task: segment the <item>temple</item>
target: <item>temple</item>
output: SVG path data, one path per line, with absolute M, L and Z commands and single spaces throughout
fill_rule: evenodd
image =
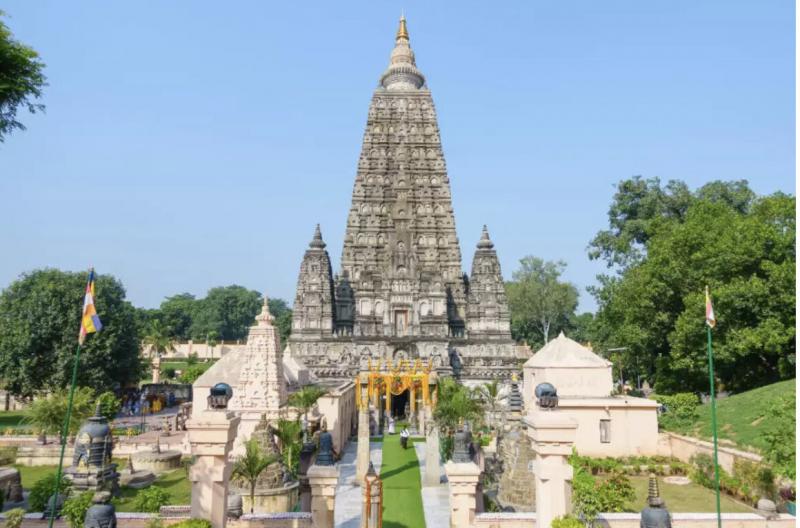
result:
M 318 225 L 300 267 L 288 353 L 300 359 L 317 378 L 350 378 L 370 365 L 418 359 L 445 374 L 453 374 L 464 380 L 510 379 L 512 371 L 531 354 L 527 347 L 517 347 L 511 337 L 509 312 L 499 261 L 486 226 L 479 238 L 469 277 L 463 271 L 449 182 L 434 104 L 423 74 L 417 68 L 405 20 L 401 18 L 387 70 L 382 74 L 371 101 L 352 195 L 341 259 L 341 272 L 333 276 L 331 262 Z

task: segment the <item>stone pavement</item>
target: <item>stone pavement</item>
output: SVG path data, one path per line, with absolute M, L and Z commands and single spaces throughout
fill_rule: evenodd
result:
M 362 493 L 360 483 L 355 483 L 357 442 L 349 442 L 342 455 L 342 459 L 338 462 L 339 474 L 339 482 L 336 490 L 334 518 L 335 528 L 359 528 L 362 504 Z M 380 473 L 382 457 L 382 443 L 376 442 L 370 442 L 370 458 L 375 468 L 376 472 Z
M 414 442 L 414 447 L 419 461 L 420 471 L 420 476 L 423 481 L 422 492 L 421 490 L 426 527 L 430 528 L 445 527 L 449 526 L 450 522 L 449 513 L 450 515 L 449 492 L 448 485 L 445 483 L 438 486 L 424 487 L 425 461 L 426 444 L 423 442 Z M 444 474 L 443 467 L 440 463 L 440 475 Z

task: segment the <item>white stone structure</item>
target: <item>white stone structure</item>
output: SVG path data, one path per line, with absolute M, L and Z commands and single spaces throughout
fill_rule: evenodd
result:
M 575 443 L 577 451 L 582 455 L 602 457 L 606 456 L 659 455 L 657 413 L 659 404 L 652 400 L 624 395 L 613 395 L 612 364 L 585 347 L 562 334 L 548 343 L 524 364 L 524 404 L 528 411 L 535 408 L 534 390 L 537 385 L 544 382 L 550 383 L 556 388 L 559 399 L 558 408 L 552 412 L 566 414 L 578 423 Z
M 241 419 L 237 434 L 237 440 L 234 454 L 242 451 L 244 442 L 248 439 L 264 414 L 270 419 L 279 418 L 280 408 L 286 404 L 287 391 L 282 348 L 277 330 L 273 324 L 273 318 L 268 309 L 268 301 L 265 294 L 262 309 L 256 319 L 256 324 L 250 328 L 246 346 L 242 349 L 227 355 L 212 366 L 193 385 L 193 401 L 196 406 L 195 412 L 205 411 L 206 397 L 211 386 L 221 382 L 227 383 L 233 388 L 233 396 L 227 408 L 236 413 Z

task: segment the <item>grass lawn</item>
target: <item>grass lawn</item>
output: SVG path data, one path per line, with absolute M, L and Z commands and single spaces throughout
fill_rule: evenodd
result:
M 162 488 L 168 492 L 170 496 L 169 505 L 186 505 L 191 503 L 191 483 L 187 477 L 185 469 L 181 468 L 161 475 L 152 485 Z M 57 466 L 29 466 L 15 465 L 20 472 L 23 488 L 28 491 L 39 479 L 56 473 Z M 134 511 L 133 504 L 136 496 L 140 490 L 125 487 L 121 489 L 121 497 L 114 500 L 117 511 L 129 512 Z
M 37 481 L 46 476 L 53 475 L 57 472 L 57 466 L 34 466 L 14 465 L 20 472 L 22 486 L 26 490 L 30 489 Z M 65 456 L 65 464 L 67 463 L 67 459 Z
M 659 477 L 659 486 L 660 494 L 671 512 L 716 512 L 715 495 L 713 491 L 693 483 L 686 485 L 667 484 Z M 641 476 L 633 476 L 629 479 L 636 492 L 636 499 L 625 506 L 630 511 L 640 511 L 645 506 L 648 493 L 649 477 Z M 753 509 L 722 494 L 721 499 L 721 510 L 725 513 L 754 513 Z
M 188 478 L 185 469 L 181 468 L 161 475 L 152 485 L 153 486 L 162 488 L 169 493 L 170 497 L 169 505 L 188 505 L 191 501 L 191 483 Z M 121 497 L 114 500 L 117 511 L 126 512 L 135 511 L 133 506 L 136 496 L 141 490 L 126 487 L 121 489 Z
M 760 435 L 769 425 L 768 421 L 764 419 L 765 413 L 775 399 L 794 393 L 796 380 L 792 379 L 765 386 L 722 399 L 717 401 L 717 411 L 718 431 L 721 439 L 729 440 L 739 447 L 760 449 L 765 447 L 760 439 Z M 699 408 L 699 420 L 686 430 L 676 432 L 706 439 L 711 439 L 711 428 L 710 405 L 706 404 Z
M 399 435 L 391 435 L 384 437 L 382 452 L 381 478 L 383 482 L 383 527 L 388 528 L 420 528 L 425 527 L 425 523 L 421 495 L 421 484 L 418 460 L 415 451 L 411 445 L 404 451 L 400 445 Z
M 15 428 L 26 427 L 26 425 L 22 423 L 24 418 L 24 413 L 21 411 L 2 411 L 0 414 L 0 430 L 4 430 L 8 428 Z

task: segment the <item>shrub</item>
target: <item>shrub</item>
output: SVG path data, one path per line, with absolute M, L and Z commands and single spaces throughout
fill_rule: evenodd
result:
M 198 363 L 198 354 L 194 352 L 190 354 L 189 355 L 186 362 L 188 366 L 192 366 Z
M 700 453 L 693 456 L 690 460 L 693 466 L 690 475 L 691 480 L 697 484 L 712 489 L 715 487 L 714 480 L 714 466 L 712 458 L 708 455 L 704 453 Z
M 793 391 L 790 395 L 775 400 L 767 410 L 766 417 L 769 422 L 769 427 L 761 433 L 761 438 L 767 447 L 764 451 L 764 457 L 767 462 L 772 464 L 778 474 L 792 480 L 796 479 L 796 395 Z
M 142 512 L 156 513 L 159 512 L 161 506 L 167 505 L 169 503 L 170 499 L 168 492 L 161 488 L 156 486 L 150 486 L 150 487 L 142 490 L 137 494 L 133 504 L 135 511 Z
M 0 448 L 0 466 L 10 465 L 14 464 L 16 460 L 17 450 L 17 446 L 5 446 Z
M 76 495 L 65 501 L 61 512 L 63 517 L 65 517 L 70 528 L 82 528 L 84 523 L 85 518 L 87 511 L 91 505 L 94 492 L 90 491 L 86 491 Z
M 180 379 L 181 382 L 187 384 L 193 384 L 205 371 L 204 365 L 196 364 L 190 366 L 181 374 Z
M 169 367 L 164 370 L 164 376 L 169 379 L 174 379 L 176 376 L 176 372 L 175 368 Z
M 109 423 L 115 419 L 121 408 L 121 402 L 112 391 L 108 391 L 98 395 L 96 402 L 100 407 L 100 414 L 105 417 Z
M 553 520 L 551 524 L 551 528 L 583 528 L 584 524 L 578 519 L 569 515 L 563 517 L 559 517 Z
M 4 527 L 7 528 L 20 528 L 22 524 L 25 514 L 25 510 L 21 508 L 14 508 L 4 513 L 6 521 Z
M 740 482 L 742 486 L 746 486 L 750 491 L 748 495 L 752 496 L 754 494 L 759 495 L 756 500 L 762 496 L 774 500 L 776 496 L 775 476 L 770 468 L 764 465 L 746 460 L 739 459 L 734 462 L 733 475 Z
M 211 524 L 210 521 L 203 519 L 189 519 L 170 525 L 170 528 L 211 528 Z
M 46 508 L 49 499 L 53 493 L 54 489 L 56 475 L 54 473 L 38 479 L 31 489 L 28 499 L 29 508 L 28 511 L 35 512 L 44 512 Z M 63 477 L 59 486 L 59 492 L 63 494 L 67 492 L 71 485 L 70 481 Z
M 698 409 L 699 401 L 697 396 L 693 393 L 679 393 L 672 395 L 658 395 L 655 399 L 665 407 L 664 412 L 659 415 L 659 425 L 666 429 L 682 431 L 690 427 L 699 417 Z

